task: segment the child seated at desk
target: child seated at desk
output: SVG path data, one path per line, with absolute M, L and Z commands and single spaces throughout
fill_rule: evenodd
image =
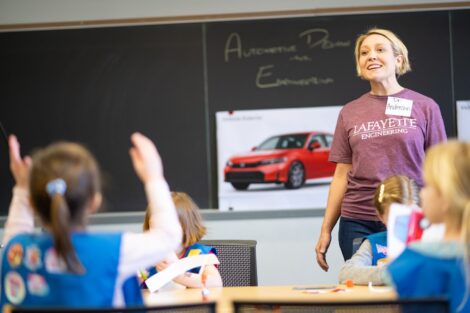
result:
M 178 216 L 181 225 L 183 230 L 183 244 L 180 250 L 175 253 L 170 254 L 167 258 L 148 270 L 148 273 L 144 273 L 143 279 L 150 277 L 158 271 L 162 271 L 178 259 L 190 256 L 212 253 L 218 255 L 215 248 L 198 243 L 206 233 L 206 227 L 203 225 L 202 218 L 199 212 L 199 208 L 188 194 L 181 192 L 172 192 L 171 194 Z M 175 278 L 172 282 L 191 288 L 199 288 L 204 287 L 201 280 L 201 275 L 204 274 L 206 279 L 205 287 L 209 288 L 216 287 L 222 287 L 223 283 L 218 269 L 213 265 L 206 265 L 199 276 L 200 268 L 193 269 Z M 146 213 L 143 226 L 144 231 L 148 230 L 150 226 L 150 217 L 148 209 Z
M 151 226 L 146 233 L 105 233 L 87 232 L 86 227 L 89 215 L 97 210 L 102 202 L 99 171 L 96 160 L 88 150 L 79 144 L 65 142 L 53 144 L 36 152 L 32 158 L 21 157 L 19 144 L 15 136 L 9 137 L 10 167 L 16 183 L 5 228 L 3 242 L 7 244 L 2 251 L 1 268 L 1 310 L 8 306 L 31 307 L 63 307 L 104 307 L 133 305 L 143 305 L 142 295 L 135 274 L 138 269 L 147 267 L 161 260 L 169 253 L 178 249 L 181 243 L 182 232 L 163 172 L 160 156 L 151 140 L 138 133 L 131 135 L 132 146 L 130 153 L 135 172 L 144 185 L 150 210 Z M 38 215 L 45 232 L 34 233 L 34 213 Z
M 342 266 L 339 275 L 339 279 L 340 283 L 344 283 L 348 280 L 352 280 L 354 284 L 361 285 L 367 285 L 370 281 L 374 285 L 383 285 L 382 277 L 383 267 L 387 257 L 387 232 L 380 232 L 366 237 L 355 254 Z M 384 180 L 377 188 L 374 197 L 374 203 L 378 215 L 381 221 L 386 225 L 389 209 L 392 203 L 398 203 L 410 205 L 417 205 L 419 200 L 419 194 L 418 187 L 415 181 L 405 176 L 395 175 Z
M 470 143 L 454 140 L 431 147 L 427 152 L 424 161 L 423 170 L 424 186 L 420 193 L 422 208 L 427 219 L 432 223 L 445 223 L 444 239 L 439 242 L 419 242 L 409 245 L 402 254 L 389 264 L 384 279 L 392 284 L 401 298 L 420 297 L 447 297 L 450 302 L 450 312 L 470 312 L 470 268 L 469 259 L 470 227 Z

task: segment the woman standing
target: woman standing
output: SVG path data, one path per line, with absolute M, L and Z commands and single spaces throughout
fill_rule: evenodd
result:
M 353 252 L 353 240 L 374 233 L 384 231 L 386 227 L 378 220 L 373 203 L 374 191 L 382 180 L 393 175 L 404 175 L 413 179 L 422 187 L 421 168 L 426 148 L 446 139 L 445 129 L 439 107 L 433 99 L 403 87 L 399 84 L 397 78 L 411 70 L 407 48 L 397 36 L 390 31 L 382 29 L 371 29 L 356 40 L 355 54 L 357 75 L 370 83 L 371 91 L 345 105 L 339 115 L 329 160 L 338 164 L 331 185 L 320 237 L 315 249 L 317 261 L 324 271 L 328 270 L 326 255 L 331 239 L 332 230 L 339 218 L 339 241 L 344 260 L 350 259 Z

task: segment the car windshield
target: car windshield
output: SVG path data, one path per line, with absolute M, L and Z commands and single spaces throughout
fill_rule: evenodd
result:
M 304 145 L 308 135 L 306 134 L 297 134 L 293 135 L 286 135 L 276 136 L 269 138 L 260 144 L 255 150 L 262 150 L 285 149 L 295 149 L 302 148 Z

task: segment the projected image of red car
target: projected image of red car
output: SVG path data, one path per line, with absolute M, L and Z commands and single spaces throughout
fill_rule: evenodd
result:
M 252 151 L 245 154 L 235 155 L 228 160 L 224 169 L 224 178 L 225 182 L 231 183 L 236 190 L 246 190 L 250 184 L 265 183 L 273 183 L 282 184 L 289 189 L 293 189 L 300 188 L 306 180 L 333 176 L 335 168 L 335 164 L 328 161 L 333 134 L 318 132 L 306 132 L 302 133 L 284 134 L 271 137 L 252 149 Z

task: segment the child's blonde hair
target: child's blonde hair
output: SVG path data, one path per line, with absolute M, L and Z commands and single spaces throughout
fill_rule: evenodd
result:
M 199 212 L 200 209 L 189 195 L 183 192 L 171 192 L 171 194 L 183 232 L 183 241 L 182 243 L 185 248 L 190 246 L 202 239 L 202 238 L 206 233 L 206 228 L 203 224 L 203 220 Z M 150 228 L 150 214 L 147 208 L 143 226 L 144 232 Z
M 383 216 L 392 203 L 406 204 L 410 205 L 414 204 L 419 205 L 419 189 L 415 181 L 407 176 L 399 175 L 395 175 L 387 178 L 377 187 L 374 197 L 374 204 L 376 209 L 380 216 Z
M 464 265 L 463 269 L 466 284 L 465 295 L 457 310 L 459 312 L 469 297 L 470 283 L 470 253 L 469 249 L 470 241 L 470 143 L 455 140 L 451 140 L 446 143 L 442 143 L 434 146 L 429 149 L 426 154 L 423 167 L 423 176 L 425 184 L 433 187 L 438 192 L 445 202 L 448 207 L 448 211 L 446 212 L 453 222 L 460 226 L 460 236 L 463 244 L 464 256 Z
M 427 151 L 424 163 L 423 172 L 424 181 L 426 185 L 433 186 L 446 202 L 449 205 L 447 214 L 456 222 L 460 224 L 462 242 L 465 243 L 465 252 L 466 260 L 469 260 L 468 244 L 470 243 L 470 143 L 455 140 L 451 140 L 446 143 L 439 144 L 432 147 Z

